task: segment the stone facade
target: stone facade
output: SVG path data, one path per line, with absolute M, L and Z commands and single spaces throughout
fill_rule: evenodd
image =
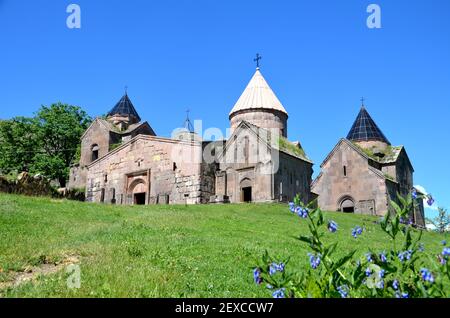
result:
M 392 146 L 370 117 L 363 106 L 348 137 L 340 140 L 321 165 L 321 172 L 312 185 L 312 191 L 318 195 L 318 205 L 324 210 L 348 212 L 360 214 L 383 216 L 390 210 L 391 201 L 398 203 L 398 194 L 405 196 L 409 194 L 413 187 L 413 177 L 414 169 L 403 146 L 396 147 Z M 423 200 L 418 200 L 412 216 L 413 221 L 416 225 L 425 226 Z
M 210 196 L 214 191 L 214 184 L 209 177 L 214 174 L 213 167 L 202 164 L 202 142 L 187 142 L 152 136 L 140 135 L 105 156 L 96 162 L 88 166 L 87 183 L 87 201 L 123 204 L 195 204 L 208 202 Z
M 83 136 L 81 142 L 81 158 L 79 163 L 71 168 L 69 188 L 86 188 L 86 201 L 119 204 L 184 204 L 256 202 L 274 202 L 291 200 L 298 193 L 307 201 L 310 196 L 310 186 L 312 174 L 312 162 L 306 157 L 300 143 L 291 143 L 286 139 L 288 114 L 268 86 L 258 68 L 249 86 L 230 114 L 230 124 L 234 134 L 226 141 L 206 142 L 188 129 L 177 130 L 171 138 L 157 137 L 148 123 L 140 123 L 140 117 L 126 94 L 109 113 L 106 119 L 96 119 Z

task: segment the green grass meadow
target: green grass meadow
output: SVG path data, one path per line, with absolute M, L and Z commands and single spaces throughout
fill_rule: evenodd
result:
M 307 245 L 296 239 L 302 233 L 307 234 L 307 221 L 291 214 L 286 205 L 268 204 L 171 206 L 119 206 L 92 204 L 45 198 L 34 198 L 0 194 L 0 283 L 11 280 L 12 275 L 44 262 L 58 262 L 70 254 L 78 258 L 81 271 L 81 288 L 69 289 L 66 284 L 67 274 L 63 271 L 39 277 L 34 281 L 0 289 L 0 297 L 271 297 L 269 292 L 253 283 L 252 269 L 266 249 L 275 256 L 285 257 L 292 256 L 287 269 L 308 270 L 309 265 Z M 377 218 L 331 212 L 325 215 L 339 224 L 339 230 L 336 234 L 327 233 L 327 240 L 339 240 L 338 254 L 343 254 L 357 248 L 359 256 L 365 254 L 368 247 L 380 252 L 388 247 L 387 238 L 375 223 Z M 424 233 L 423 241 L 427 254 L 440 253 L 442 236 L 434 233 Z M 360 238 L 354 239 L 351 235 L 351 230 L 356 225 L 365 226 L 366 230 Z

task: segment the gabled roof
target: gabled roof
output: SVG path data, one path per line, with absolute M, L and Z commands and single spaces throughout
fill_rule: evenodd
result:
M 362 106 L 360 111 L 347 137 L 348 140 L 353 141 L 380 141 L 390 145 L 390 143 L 388 140 L 371 117 L 364 106 Z
M 230 117 L 233 113 L 244 110 L 259 109 L 265 109 L 276 110 L 285 113 L 287 116 L 287 112 L 266 81 L 263 76 L 258 67 L 255 73 L 242 94 L 234 106 L 230 113 Z
M 141 119 L 133 105 L 127 94 L 125 94 L 113 108 L 108 112 L 107 116 L 121 115 L 130 116 L 134 116 L 138 122 L 142 120 Z
M 99 124 L 105 128 L 106 130 L 120 135 L 124 135 L 129 134 L 141 127 L 147 127 L 152 134 L 152 135 L 156 135 L 153 130 L 151 126 L 147 122 L 137 123 L 130 125 L 126 130 L 120 131 L 118 128 L 108 121 L 104 119 L 97 117 L 86 130 L 81 137 L 82 140 L 84 137 L 93 126 L 98 123 Z
M 238 135 L 241 130 L 245 129 L 249 129 L 253 134 L 257 136 L 258 140 L 262 141 L 266 145 L 271 148 L 273 147 L 279 151 L 286 154 L 309 163 L 314 164 L 307 156 L 304 151 L 301 147 L 299 142 L 295 143 L 290 142 L 284 136 L 279 136 L 279 140 L 278 145 L 273 145 L 268 143 L 265 139 L 261 138 L 259 131 L 263 130 L 270 134 L 268 130 L 261 128 L 246 121 L 242 121 L 236 128 L 233 133 L 227 141 L 225 146 L 221 153 L 217 156 L 220 158 L 230 145 L 232 140 L 235 139 L 232 137 Z

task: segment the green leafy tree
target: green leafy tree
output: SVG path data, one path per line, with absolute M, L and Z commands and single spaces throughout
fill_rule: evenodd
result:
M 427 222 L 435 227 L 437 232 L 442 233 L 443 233 L 447 232 L 450 225 L 450 216 L 447 211 L 447 210 L 441 207 L 438 208 L 439 213 L 438 216 L 433 219 L 427 219 Z
M 35 132 L 35 121 L 33 118 L 17 117 L 9 120 L 0 121 L 0 169 L 2 174 L 6 174 L 17 171 L 29 171 L 33 161 L 33 157 L 39 147 L 39 142 Z
M 69 168 L 75 157 L 80 138 L 91 122 L 91 118 L 80 107 L 60 103 L 56 103 L 48 107 L 43 105 L 36 115 L 35 119 L 36 125 L 36 135 L 40 143 L 40 151 L 34 155 L 31 171 L 37 173 L 41 173 L 49 178 L 58 180 L 61 186 L 64 187 L 69 173 Z

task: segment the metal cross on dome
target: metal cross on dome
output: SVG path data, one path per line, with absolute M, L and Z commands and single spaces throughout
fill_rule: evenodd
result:
M 256 55 L 256 58 L 254 60 L 257 64 L 257 68 L 261 67 L 260 66 L 260 61 L 262 58 L 259 54 L 258 52 Z

